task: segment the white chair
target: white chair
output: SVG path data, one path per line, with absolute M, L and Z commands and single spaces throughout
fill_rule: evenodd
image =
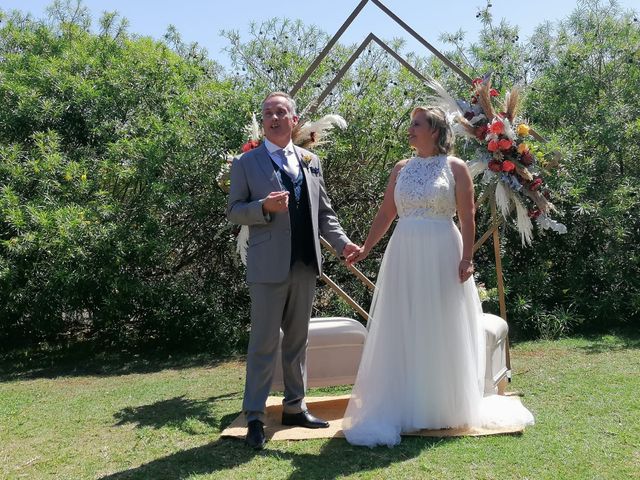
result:
M 328 317 L 324 318 L 311 318 L 307 354 L 307 387 L 321 387 L 354 384 L 367 333 L 366 328 L 359 322 L 353 319 L 344 317 Z M 483 324 L 486 340 L 485 394 L 503 393 L 507 378 L 506 353 L 508 326 L 503 319 L 495 315 L 484 313 Z M 276 368 L 272 385 L 272 391 L 282 391 L 284 388 L 282 376 L 281 354 L 278 350 Z
M 321 387 L 354 384 L 367 332 L 366 328 L 359 322 L 353 319 L 344 317 L 326 317 L 322 318 L 312 318 L 310 323 L 307 353 L 307 387 Z M 281 354 L 279 349 L 277 356 L 277 362 L 272 387 L 272 391 L 282 391 L 284 387 L 282 377 Z
M 507 322 L 500 317 L 492 314 L 483 313 L 483 325 L 485 333 L 486 344 L 485 385 L 485 394 L 503 394 L 508 380 L 509 371 L 506 362 L 506 357 L 508 326 Z

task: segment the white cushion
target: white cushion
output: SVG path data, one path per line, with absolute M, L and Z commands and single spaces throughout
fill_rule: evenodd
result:
M 319 387 L 354 384 L 367 333 L 366 328 L 359 322 L 353 319 L 344 317 L 311 318 L 309 329 L 309 338 L 307 352 L 307 387 Z M 507 376 L 506 357 L 506 343 L 508 332 L 508 324 L 500 317 L 492 314 L 484 313 L 482 319 L 482 325 L 485 332 L 486 342 L 485 393 L 496 393 L 498 383 Z M 282 391 L 284 387 L 282 377 L 281 352 L 279 348 L 272 386 L 272 391 Z
M 498 393 L 498 383 L 507 376 L 508 372 L 506 364 L 506 350 L 507 344 L 508 326 L 507 322 L 500 317 L 489 313 L 484 313 L 482 319 L 486 342 L 485 384 L 484 390 L 486 394 Z
M 309 329 L 309 336 L 307 352 L 307 387 L 320 387 L 353 384 L 355 381 L 367 332 L 365 327 L 359 322 L 353 319 L 344 317 L 326 317 L 322 318 L 311 318 Z M 277 355 L 277 360 L 272 387 L 272 391 L 280 391 L 284 389 L 282 375 L 281 352 L 279 348 Z

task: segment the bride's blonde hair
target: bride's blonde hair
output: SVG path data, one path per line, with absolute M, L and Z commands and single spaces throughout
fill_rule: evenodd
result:
M 455 137 L 452 129 L 447 119 L 446 113 L 440 107 L 418 106 L 412 110 L 410 117 L 412 121 L 416 114 L 420 112 L 424 112 L 427 121 L 430 127 L 438 131 L 438 141 L 436 147 L 438 149 L 438 153 L 444 154 L 452 152 L 454 145 Z

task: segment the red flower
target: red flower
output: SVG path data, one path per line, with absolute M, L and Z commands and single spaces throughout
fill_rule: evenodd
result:
M 504 150 L 502 151 L 509 150 L 513 145 L 513 144 L 512 140 L 504 138 L 498 141 L 500 150 Z
M 530 183 L 529 188 L 530 190 L 534 191 L 536 190 L 542 185 L 543 181 L 541 178 L 536 178 Z
M 499 92 L 495 89 L 491 88 L 493 89 L 490 89 L 490 93 L 489 91 L 491 97 L 494 97 L 499 96 Z
M 475 130 L 475 135 L 478 140 L 483 141 L 485 138 L 488 131 L 488 127 L 485 125 L 478 127 Z
M 494 160 L 492 160 L 488 162 L 488 167 L 490 170 L 494 172 L 498 172 L 502 171 L 502 166 L 501 162 Z
M 255 140 L 249 140 L 249 141 L 245 143 L 242 147 L 242 152 L 245 153 L 259 146 L 259 142 Z
M 528 216 L 533 219 L 534 219 L 540 216 L 541 212 L 540 210 L 536 209 L 532 210 L 529 210 L 528 212 Z
M 498 150 L 499 149 L 499 145 L 497 141 L 496 140 L 492 140 L 488 142 L 487 148 L 490 152 L 494 152 Z
M 515 164 L 512 162 L 507 160 L 502 163 L 502 171 L 506 172 L 510 172 L 514 170 L 515 168 Z
M 472 85 L 475 86 L 481 84 L 483 81 L 481 77 L 479 77 L 472 80 Z
M 531 153 L 527 151 L 528 152 L 523 153 L 520 158 L 520 161 L 523 165 L 528 166 L 532 165 L 533 161 L 533 157 Z
M 498 135 L 503 133 L 504 129 L 504 123 L 498 120 L 499 121 L 495 121 L 490 124 L 489 129 L 490 132 Z

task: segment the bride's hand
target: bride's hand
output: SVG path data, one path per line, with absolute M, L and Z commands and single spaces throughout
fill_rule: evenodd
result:
M 460 282 L 463 283 L 471 277 L 474 272 L 474 265 L 472 260 L 462 258 L 460 262 L 458 270 Z
M 346 258 L 347 264 L 352 265 L 357 262 L 363 260 L 367 257 L 369 252 L 365 251 L 364 247 L 360 247 L 359 249 L 353 252 L 347 257 Z

